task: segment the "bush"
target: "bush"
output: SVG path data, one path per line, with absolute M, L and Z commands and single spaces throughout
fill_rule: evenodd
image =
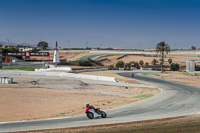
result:
M 116 65 L 117 68 L 123 68 L 124 66 L 124 62 L 122 61 L 118 61 Z
M 173 63 L 172 63 L 170 67 L 170 70 L 175 71 L 179 71 L 180 65 L 176 63 L 177 64 Z
M 109 65 L 108 68 L 114 68 L 114 65 Z
M 174 61 L 170 58 L 169 57 L 168 62 L 171 66 L 171 63 Z
M 195 66 L 195 71 L 200 71 L 200 66 L 196 65 Z
M 78 64 L 78 66 L 92 66 L 92 63 L 89 61 L 79 61 Z

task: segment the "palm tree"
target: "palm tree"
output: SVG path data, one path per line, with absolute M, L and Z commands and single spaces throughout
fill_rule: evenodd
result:
M 157 54 L 160 53 L 161 53 L 161 73 L 163 72 L 163 68 L 164 56 L 165 51 L 167 55 L 170 51 L 170 46 L 169 45 L 164 42 L 166 41 L 161 41 L 163 42 L 158 43 L 156 47 Z

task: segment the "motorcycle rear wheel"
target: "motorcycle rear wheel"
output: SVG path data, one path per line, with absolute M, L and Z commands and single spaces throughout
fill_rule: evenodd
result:
M 93 119 L 94 118 L 94 114 L 90 112 L 89 113 L 88 111 L 87 116 L 89 119 Z

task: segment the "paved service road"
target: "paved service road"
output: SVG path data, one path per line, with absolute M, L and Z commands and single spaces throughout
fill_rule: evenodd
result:
M 112 109 L 106 111 L 109 118 L 101 119 L 95 119 L 91 120 L 84 116 L 69 118 L 55 119 L 51 120 L 37 121 L 28 122 L 10 123 L 0 123 L 0 132 L 26 131 L 31 130 L 50 129 L 61 128 L 74 127 L 83 126 L 96 125 L 116 123 L 130 122 L 139 121 L 145 120 L 156 119 L 171 117 L 186 115 L 200 112 L 200 103 L 199 105 L 200 97 L 200 87 L 196 87 L 188 85 L 177 83 L 159 79 L 154 78 L 140 75 L 139 73 L 135 73 L 135 75 L 133 78 L 152 85 L 161 89 L 162 93 L 150 98 L 137 102 L 126 105 Z M 131 73 L 120 73 L 119 75 L 131 78 Z

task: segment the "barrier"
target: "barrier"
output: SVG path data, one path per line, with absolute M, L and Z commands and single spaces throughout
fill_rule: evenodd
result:
M 105 71 L 109 69 L 107 68 L 102 68 L 98 69 L 89 69 L 79 70 L 75 70 L 76 73 L 85 72 L 98 71 Z
M 35 71 L 41 71 L 39 72 L 44 71 L 51 71 L 60 70 L 71 71 L 73 69 L 70 67 L 50 67 L 52 68 L 47 68 L 35 69 Z
M 0 73 L 3 74 L 21 75 L 28 75 L 43 76 L 50 76 L 65 77 L 72 78 L 87 79 L 94 80 L 109 81 L 115 82 L 115 78 L 113 77 L 98 76 L 90 75 L 78 74 L 74 73 L 58 72 L 44 72 L 38 71 L 40 72 L 32 71 L 10 71 L 0 70 Z
M 0 83 L 5 84 L 12 84 L 13 82 L 13 77 L 0 77 Z

